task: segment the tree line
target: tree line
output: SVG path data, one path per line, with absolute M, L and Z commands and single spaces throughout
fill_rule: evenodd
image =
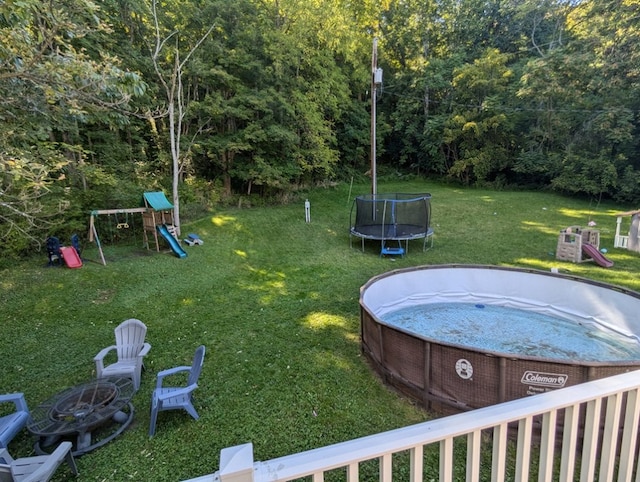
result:
M 16 256 L 38 247 L 48 233 L 85 231 L 88 210 L 139 206 L 142 191 L 165 189 L 180 206 L 213 204 L 222 200 L 287 198 L 298 188 L 324 182 L 365 177 L 370 165 L 372 42 L 377 39 L 377 63 L 385 74 L 377 91 L 376 146 L 378 168 L 381 174 L 438 177 L 471 186 L 543 189 L 633 204 L 640 200 L 639 91 L 640 0 L 266 0 L 55 0 L 6 0 L 0 4 L 0 234 L 5 255 Z

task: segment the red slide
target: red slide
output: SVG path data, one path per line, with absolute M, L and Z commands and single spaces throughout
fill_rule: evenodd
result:
M 82 265 L 82 261 L 79 256 L 75 248 L 71 247 L 61 247 L 60 251 L 62 254 L 63 259 L 67 267 L 72 268 L 80 268 Z
M 590 244 L 586 243 L 582 245 L 582 252 L 586 255 L 593 259 L 597 264 L 603 267 L 608 268 L 612 267 L 614 263 L 603 255 L 596 247 Z

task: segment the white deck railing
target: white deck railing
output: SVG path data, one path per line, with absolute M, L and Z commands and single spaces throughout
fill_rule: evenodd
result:
M 395 478 L 412 482 L 465 480 L 476 481 L 490 473 L 491 481 L 517 480 L 526 481 L 535 476 L 539 481 L 597 480 L 606 482 L 634 480 L 637 475 L 637 440 L 640 415 L 640 370 L 435 420 L 263 462 L 254 462 L 252 443 L 223 449 L 220 455 L 220 471 L 193 479 L 187 482 L 267 482 L 286 481 L 309 477 L 314 482 L 322 482 L 329 473 L 339 473 L 338 479 L 353 482 L 360 480 L 390 482 Z

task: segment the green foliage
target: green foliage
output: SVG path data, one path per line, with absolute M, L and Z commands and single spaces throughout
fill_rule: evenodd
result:
M 80 126 L 93 122 L 102 123 L 103 128 L 124 123 L 127 117 L 113 114 L 113 109 L 126 109 L 133 93 L 144 91 L 145 85 L 136 73 L 120 68 L 118 59 L 106 54 L 93 58 L 85 48 L 85 41 L 95 35 L 106 35 L 110 27 L 100 21 L 97 5 L 89 1 L 73 0 L 51 3 L 24 0 L 20 2 L 11 1 L 0 4 L 0 100 L 2 121 L 0 129 L 0 166 L 2 177 L 0 200 L 4 208 L 0 217 L 0 234 L 2 255 L 14 257 L 31 249 L 39 249 L 45 237 L 65 225 L 75 226 L 72 206 L 76 204 L 80 194 L 78 186 L 87 187 L 86 180 L 80 174 L 86 149 L 79 134 Z
M 322 181 L 332 176 L 339 157 L 334 125 L 341 120 L 345 108 L 350 108 L 348 76 L 352 73 L 337 62 L 331 51 L 344 48 L 335 38 L 327 39 L 311 16 L 318 15 L 325 19 L 328 12 L 300 11 L 298 5 L 284 2 L 279 5 L 280 14 L 287 18 L 286 30 L 262 6 L 248 2 L 224 3 L 217 11 L 218 30 L 207 41 L 197 68 L 200 85 L 213 85 L 215 89 L 205 89 L 199 99 L 190 103 L 190 111 L 202 134 L 194 141 L 193 150 L 195 172 L 208 178 L 221 177 L 228 197 L 235 190 L 243 190 L 250 193 L 255 186 L 260 186 L 264 192 L 285 191 L 291 183 Z M 318 32 L 318 36 L 314 42 L 308 28 Z M 350 135 L 350 139 L 362 143 L 362 137 Z M 317 45 L 318 40 L 327 42 Z
M 221 184 L 210 181 L 206 181 L 196 178 L 190 177 L 181 185 L 180 196 L 182 207 L 182 214 L 185 220 L 187 221 L 199 218 L 212 211 L 220 204 L 223 197 Z
M 216 186 L 212 198 L 234 203 L 241 196 L 255 204 L 272 199 L 295 199 L 298 188 L 362 176 L 370 167 L 371 46 L 374 36 L 379 39 L 378 65 L 384 69 L 384 81 L 378 90 L 376 128 L 377 163 L 381 173 L 401 178 L 410 175 L 447 177 L 454 182 L 478 186 L 530 186 L 633 203 L 639 202 L 640 142 L 639 136 L 640 88 L 636 2 L 555 0 L 510 2 L 474 0 L 432 2 L 424 0 L 342 2 L 281 0 L 222 0 L 147 2 L 140 0 L 66 0 L 47 2 L 8 0 L 0 5 L 0 157 L 5 164 L 1 203 L 22 198 L 38 199 L 38 204 L 21 204 L 22 213 L 0 221 L 0 238 L 13 239 L 11 257 L 34 248 L 57 223 L 78 227 L 90 208 L 131 202 L 144 190 L 161 188 L 192 193 L 180 183 L 192 179 Z M 47 178 L 46 189 L 30 193 L 5 165 L 14 161 L 30 176 Z M 160 38 L 155 64 L 152 52 Z
M 48 233 L 64 223 L 63 214 L 67 207 L 64 195 L 55 184 L 56 177 L 63 177 L 62 169 L 67 162 L 51 150 L 42 145 L 40 150 L 26 151 L 5 146 L 5 150 L 0 152 L 0 179 L 2 188 L 0 192 L 0 259 L 12 259 L 22 252 L 35 248 L 39 249 Z
M 558 190 L 572 193 L 585 193 L 593 196 L 601 194 L 617 184 L 617 172 L 614 165 L 609 162 L 606 157 L 595 157 L 592 159 L 586 159 L 581 156 L 567 155 L 563 162 L 563 170 L 552 182 L 553 186 Z
M 447 145 L 447 149 L 456 153 L 455 160 L 449 170 L 449 174 L 468 183 L 478 183 L 483 184 L 492 181 L 498 173 L 506 172 L 510 167 L 513 156 L 511 149 L 513 145 L 513 123 L 503 110 L 508 103 L 508 87 L 513 76 L 513 71 L 506 66 L 509 56 L 492 49 L 486 51 L 483 57 L 475 61 L 473 65 L 465 65 L 454 71 L 453 84 L 457 105 L 445 128 L 445 136 L 443 140 Z
M 620 202 L 632 204 L 640 198 L 640 172 L 634 170 L 631 166 L 627 166 L 622 169 L 622 173 L 618 180 L 615 197 Z
M 446 173 L 465 183 L 499 183 L 546 186 L 569 192 L 571 170 L 578 164 L 593 164 L 589 169 L 579 168 L 583 177 L 574 180 L 570 193 L 587 194 L 597 191 L 615 199 L 629 199 L 629 187 L 619 192 L 618 180 L 629 166 L 631 173 L 638 168 L 639 151 L 637 138 L 629 135 L 637 126 L 637 120 L 627 114 L 638 110 L 636 76 L 622 73 L 636 71 L 636 52 L 629 45 L 638 39 L 633 5 L 616 2 L 521 2 L 514 4 L 470 0 L 462 2 L 393 2 L 385 12 L 383 52 L 386 79 L 392 79 L 392 93 L 401 100 L 381 103 L 379 115 L 393 125 L 384 141 L 382 162 L 406 168 L 422 167 L 436 175 Z

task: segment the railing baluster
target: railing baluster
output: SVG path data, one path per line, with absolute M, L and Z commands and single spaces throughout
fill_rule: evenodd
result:
M 608 397 L 607 402 L 600 464 L 600 472 L 599 477 L 601 481 L 606 482 L 614 480 L 614 476 L 616 460 L 616 454 L 618 438 L 618 431 L 622 406 L 622 394 L 618 393 Z
M 439 477 L 440 482 L 449 482 L 453 480 L 453 437 L 448 437 L 440 442 L 440 458 L 439 465 L 440 479 Z
M 560 480 L 564 480 L 568 481 L 574 479 L 577 446 L 578 438 L 579 424 L 580 404 L 567 407 L 564 412 L 563 439 L 560 472 Z
M 554 465 L 554 456 L 555 436 L 557 428 L 557 411 L 546 412 L 543 416 L 542 426 L 539 468 L 539 475 L 538 480 L 541 482 L 552 480 L 553 469 Z
M 580 482 L 589 482 L 594 480 L 597 457 L 598 439 L 598 435 L 600 422 L 602 399 L 598 398 L 587 402 L 586 407 L 586 413 L 584 427 L 583 441 L 582 460 L 580 478 Z
M 391 453 L 386 453 L 379 458 L 380 468 L 380 482 L 392 482 L 392 457 Z
M 506 458 L 508 428 L 508 424 L 501 424 L 494 427 L 493 432 L 492 464 L 492 482 L 501 482 L 505 480 Z
M 631 481 L 634 468 L 634 455 L 636 451 L 638 432 L 638 425 L 640 422 L 640 401 L 639 390 L 637 389 L 628 392 L 627 396 L 623 435 L 621 444 L 618 477 L 618 481 L 622 482 Z
M 410 482 L 423 482 L 424 458 L 424 449 L 422 445 L 418 445 L 409 450 L 410 457 Z
M 467 467 L 466 482 L 477 482 L 480 478 L 480 461 L 481 445 L 482 431 L 476 430 L 467 435 L 467 452 L 466 465 Z
M 346 482 L 358 482 L 359 478 L 359 464 L 360 463 L 356 462 L 348 465 L 347 467 Z
M 531 440 L 533 420 L 533 416 L 527 416 L 519 421 L 518 428 L 516 465 L 515 470 L 515 480 L 518 482 L 527 482 L 529 475 L 531 451 Z

